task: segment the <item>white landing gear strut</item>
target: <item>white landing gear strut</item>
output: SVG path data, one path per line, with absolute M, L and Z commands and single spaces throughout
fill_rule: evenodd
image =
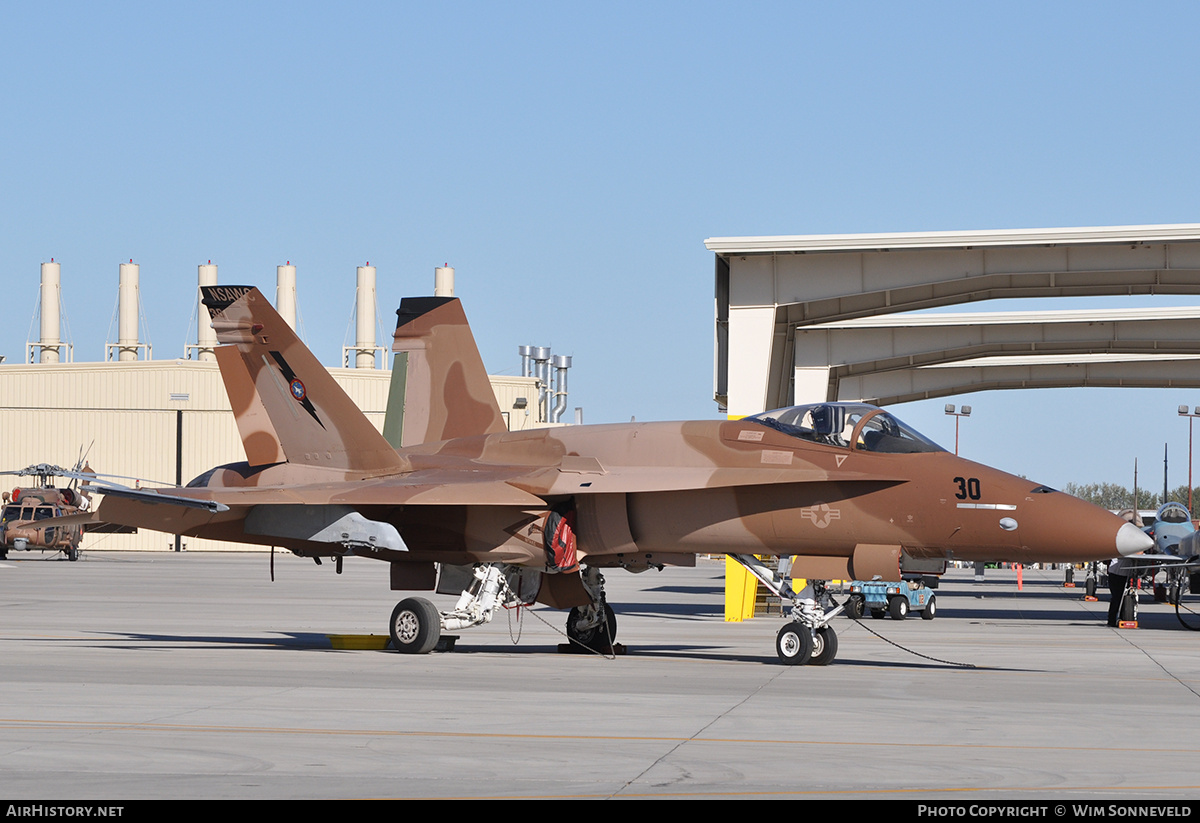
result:
M 787 665 L 828 665 L 837 655 L 837 637 L 829 621 L 844 609 L 840 604 L 827 613 L 823 604 L 830 602 L 824 591 L 824 581 L 810 581 L 814 592 L 823 603 L 811 598 L 801 598 L 793 591 L 790 573 L 790 560 L 782 559 L 778 573 L 771 569 L 755 556 L 748 554 L 727 554 L 783 601 L 790 603 L 789 614 L 791 620 L 777 634 L 776 649 L 780 661 Z
M 504 564 L 477 564 L 473 570 L 474 577 L 468 588 L 463 591 L 453 610 L 440 614 L 432 603 L 424 598 L 414 597 L 402 601 L 394 608 L 389 625 L 393 648 L 402 653 L 423 654 L 432 651 L 436 646 L 443 630 L 456 631 L 489 623 L 500 608 L 507 606 L 530 605 L 536 595 L 536 585 L 522 586 L 523 580 L 540 576 L 540 571 Z M 532 593 L 527 598 L 521 595 L 526 589 Z

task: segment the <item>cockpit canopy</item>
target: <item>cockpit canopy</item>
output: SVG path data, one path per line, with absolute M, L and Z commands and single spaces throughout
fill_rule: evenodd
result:
M 863 403 L 816 403 L 777 409 L 751 416 L 746 419 L 798 438 L 812 442 L 872 452 L 903 454 L 946 451 L 935 443 L 882 409 Z
M 1190 522 L 1191 518 L 1187 508 L 1182 504 L 1177 502 L 1171 501 L 1160 506 L 1156 514 L 1156 522 L 1161 522 L 1177 524 L 1181 524 Z

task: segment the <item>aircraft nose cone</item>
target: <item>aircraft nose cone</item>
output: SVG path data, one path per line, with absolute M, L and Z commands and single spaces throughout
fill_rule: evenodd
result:
M 1154 539 L 1131 523 L 1125 523 L 1118 531 L 1116 537 L 1116 548 L 1119 555 L 1126 556 L 1149 549 L 1154 545 Z

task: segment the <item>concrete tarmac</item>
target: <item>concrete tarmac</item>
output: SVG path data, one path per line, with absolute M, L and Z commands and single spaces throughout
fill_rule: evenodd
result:
M 725 624 L 722 612 L 723 562 L 635 575 L 614 571 L 605 575 L 627 654 L 614 659 L 556 653 L 566 615 L 549 609 L 503 613 L 489 626 L 463 632 L 456 651 L 414 657 L 383 651 L 333 651 L 326 634 L 382 634 L 399 594 L 388 591 L 387 567 L 364 559 L 348 560 L 343 574 L 288 555 L 276 555 L 273 584 L 267 554 L 143 554 L 87 551 L 79 562 L 17 552 L 0 565 L 0 796 L 10 800 L 189 798 L 892 798 L 960 803 L 986 799 L 1199 799 L 1200 634 L 1183 630 L 1167 605 L 1144 603 L 1137 631 L 1105 627 L 1106 602 L 1084 603 L 1081 589 L 1063 589 L 1061 572 L 1025 571 L 1025 590 L 1017 592 L 1014 571 L 991 571 L 981 585 L 966 570 L 951 573 L 939 591 L 936 620 L 835 620 L 841 653 L 828 668 L 779 665 L 773 648 L 779 617 Z M 453 598 L 433 596 L 443 609 Z

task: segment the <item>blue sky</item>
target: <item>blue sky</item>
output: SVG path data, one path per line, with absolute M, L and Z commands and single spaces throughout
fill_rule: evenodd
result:
M 1185 3 L 352 3 L 16 3 L 0 0 L 0 268 L 8 310 L 0 330 L 0 354 L 20 362 L 44 260 L 61 261 L 67 314 L 78 360 L 101 360 L 116 300 L 118 263 L 139 262 L 143 303 L 156 358 L 182 355 L 199 264 L 212 258 L 224 283 L 249 282 L 273 294 L 275 266 L 289 260 L 298 266 L 298 304 L 307 341 L 324 363 L 337 365 L 351 317 L 356 265 L 377 265 L 382 325 L 389 332 L 400 296 L 430 291 L 434 266 L 449 262 L 490 372 L 518 372 L 517 346 L 528 342 L 574 356 L 571 405 L 583 405 L 587 422 L 712 417 L 712 259 L 702 240 L 716 236 L 1013 228 L 1200 222 L 1198 5 Z M 1160 467 L 1163 441 L 1180 457 L 1171 484 L 1186 481 L 1186 422 L 1175 418 L 1176 404 L 1200 405 L 1200 391 L 1066 390 L 983 393 L 956 398 L 976 409 L 963 428 L 963 454 L 1047 482 L 1130 481 L 1133 458 Z M 953 426 L 938 402 L 896 408 L 935 440 L 952 444 Z

